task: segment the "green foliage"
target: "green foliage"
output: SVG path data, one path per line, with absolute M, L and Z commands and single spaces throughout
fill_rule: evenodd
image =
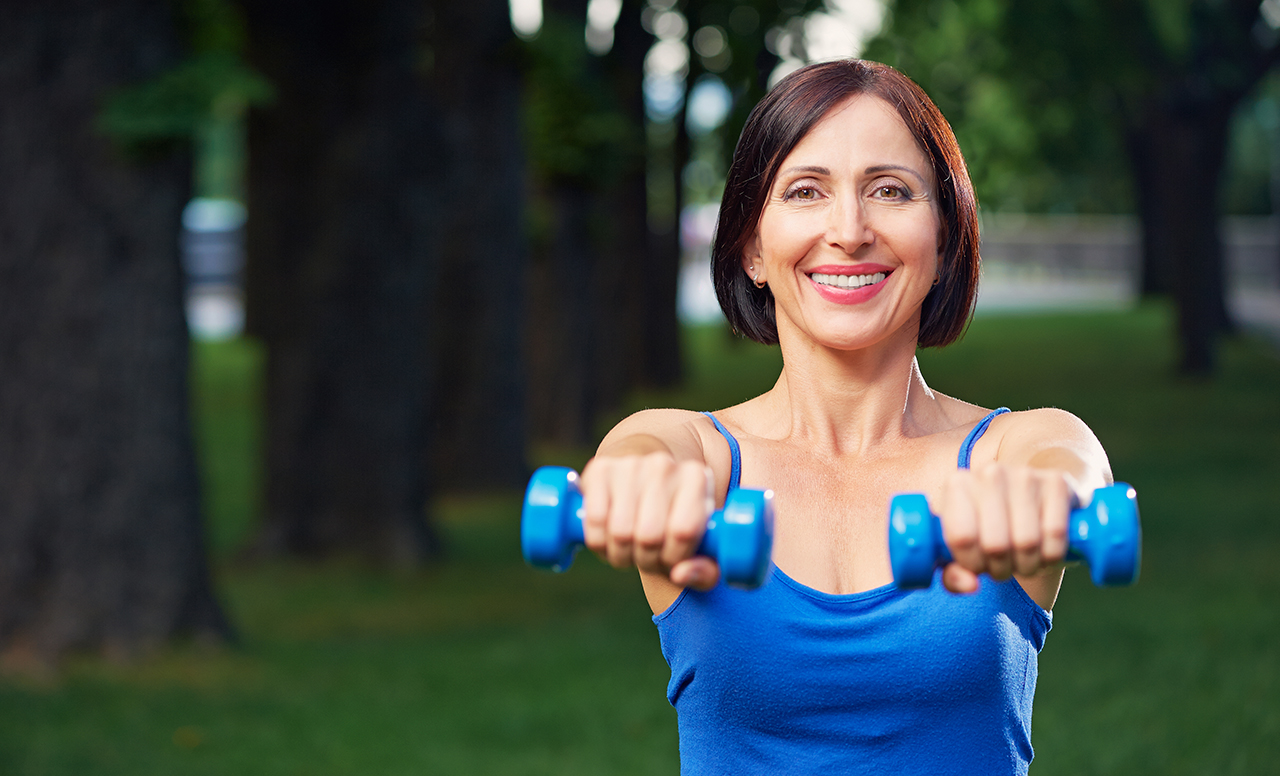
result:
M 57 678 L 0 678 L 0 773 L 14 776 L 208 774 L 502 774 L 673 774 L 678 769 L 675 714 L 664 699 L 667 669 L 636 578 L 582 555 L 569 575 L 553 575 L 525 568 L 516 549 L 518 493 L 438 504 L 450 557 L 429 570 L 401 574 L 344 564 L 217 564 L 217 585 L 244 638 L 241 648 L 216 653 L 185 647 L 128 667 L 82 661 Z M 1036 776 L 1252 774 L 1271 773 L 1280 754 L 1280 577 L 1274 573 L 1280 526 L 1274 518 L 1280 472 L 1280 358 L 1259 340 L 1230 341 L 1214 382 L 1173 380 L 1167 307 L 1147 307 L 1133 313 L 979 318 L 956 347 L 921 353 L 921 369 L 935 389 L 990 406 L 1062 406 L 1084 418 L 1106 446 L 1116 475 L 1138 487 L 1145 535 L 1143 578 L 1132 590 L 1096 590 L 1082 570 L 1069 571 L 1041 663 L 1034 721 Z M 222 425 L 257 425 L 261 362 L 253 346 L 232 342 L 201 345 L 196 363 L 196 411 L 205 473 L 237 469 L 215 459 L 256 459 L 251 433 L 212 434 Z M 777 350 L 731 339 L 711 326 L 686 333 L 692 383 L 685 392 L 637 396 L 633 405 L 712 408 L 736 402 L 769 386 L 778 374 Z M 253 478 L 238 475 L 205 479 L 213 490 L 261 487 Z M 255 495 L 219 496 L 223 504 L 252 504 Z M 225 507 L 214 521 L 244 519 Z M 214 536 L 240 533 L 214 525 Z
M 1158 43 L 1165 56 L 1172 60 L 1182 59 L 1190 52 L 1192 41 L 1192 12 L 1193 0 L 1143 0 L 1142 9 L 1149 21 L 1152 36 Z
M 587 52 L 582 25 L 549 13 L 537 37 L 525 43 L 527 61 L 524 112 L 528 158 L 536 175 L 544 179 L 575 182 L 594 189 L 610 182 L 645 153 L 645 139 L 642 126 L 636 126 L 627 118 L 599 67 L 599 60 Z
M 1032 19 L 1022 19 L 1026 7 L 1008 0 L 897 0 L 883 32 L 867 46 L 864 56 L 896 66 L 919 83 L 948 117 L 967 160 L 980 202 L 989 209 L 1014 212 L 1125 212 L 1132 209 L 1132 191 L 1120 136 L 1101 114 L 1109 109 L 1107 96 L 1089 89 L 1087 68 L 1106 66 L 1091 42 L 1087 51 L 1070 51 L 1059 38 L 1064 27 L 1046 11 Z M 1066 80 L 1072 87 L 1064 90 L 1059 82 Z
M 267 82 L 233 56 L 225 53 L 210 53 L 195 56 L 151 80 L 122 90 L 109 100 L 99 116 L 99 128 L 121 143 L 129 143 L 189 137 L 212 115 L 240 111 L 244 105 L 266 103 L 273 95 Z
M 247 106 L 266 104 L 273 98 L 272 85 L 243 62 L 245 35 L 240 15 L 228 0 L 186 0 L 182 6 L 186 16 L 189 53 L 182 62 L 148 81 L 121 89 L 109 98 L 98 116 L 99 129 L 126 147 L 168 140 L 189 138 L 212 120 L 232 120 L 238 118 Z
M 1252 96 L 1241 104 L 1232 126 L 1232 137 L 1229 147 L 1227 182 L 1222 193 L 1224 211 L 1232 214 L 1266 215 L 1280 212 L 1280 139 L 1280 73 L 1272 73 Z
M 225 53 L 242 56 L 247 48 L 247 33 L 241 13 L 232 0 L 182 0 L 182 10 L 191 50 L 196 54 Z
M 996 210 L 1038 212 L 1126 212 L 1134 210 L 1135 183 L 1125 145 L 1131 132 L 1145 120 L 1150 102 L 1173 93 L 1173 85 L 1200 79 L 1205 87 L 1227 95 L 1248 89 L 1255 61 L 1255 32 L 1230 4 L 1195 0 L 1080 0 L 1042 3 L 1007 0 L 895 0 L 886 30 L 869 44 L 864 56 L 894 65 L 919 82 L 949 118 L 966 155 L 981 203 Z M 1251 179 L 1267 174 L 1268 154 L 1239 158 L 1234 174 Z

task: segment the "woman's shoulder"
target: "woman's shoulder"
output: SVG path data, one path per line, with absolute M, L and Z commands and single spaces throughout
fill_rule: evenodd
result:
M 666 407 L 640 411 L 625 417 L 608 433 L 600 444 L 602 449 L 614 440 L 641 434 L 652 435 L 672 448 L 672 452 L 677 452 L 697 450 L 708 464 L 714 464 L 722 447 L 727 461 L 728 455 L 727 443 L 709 412 L 703 412 Z
M 988 433 L 998 436 L 1013 433 L 1068 435 L 1086 435 L 1092 438 L 1092 433 L 1086 424 L 1072 413 L 1058 408 L 1051 407 L 1016 410 L 988 408 L 936 392 L 936 397 L 943 403 L 948 427 L 957 433 L 967 433 L 982 422 L 987 421 L 989 425 Z
M 605 437 L 606 442 L 612 437 L 639 434 L 650 434 L 662 438 L 673 437 L 704 436 L 707 430 L 715 432 L 715 424 L 706 413 L 689 410 L 670 408 L 652 408 L 638 411 L 621 420 Z
M 1094 438 L 1093 433 L 1086 423 L 1071 412 L 1056 407 L 1045 407 L 1006 412 L 992 420 L 992 428 L 998 428 L 1003 435 L 1014 434 L 1033 434 L 1039 436 L 1048 435 L 1066 437 Z
M 602 441 L 598 450 L 603 453 L 611 444 L 633 436 L 649 436 L 660 440 L 678 460 L 702 460 L 716 472 L 718 481 L 722 479 L 727 483 L 731 464 L 731 456 L 727 442 L 708 413 L 674 408 L 657 408 L 638 411 L 618 422 Z
M 1005 413 L 993 419 L 989 431 L 990 439 L 995 445 L 991 459 L 1010 461 L 1026 461 L 1040 451 L 1050 448 L 1062 448 L 1073 449 L 1083 454 L 1106 456 L 1100 443 L 1090 427 L 1079 417 L 1068 411 L 1052 407 L 1044 407 Z

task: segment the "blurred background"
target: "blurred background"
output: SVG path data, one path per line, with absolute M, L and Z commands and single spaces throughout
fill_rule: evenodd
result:
M 675 714 L 664 698 L 668 674 L 637 578 L 585 556 L 564 576 L 526 568 L 517 549 L 520 493 L 537 464 L 582 465 L 611 424 L 643 406 L 724 408 L 771 386 L 779 354 L 729 333 L 711 292 L 708 259 L 723 173 L 746 114 L 777 79 L 808 62 L 854 55 L 891 63 L 919 82 L 953 123 L 981 201 L 984 272 L 975 321 L 960 344 L 919 357 L 933 387 L 983 405 L 1066 407 L 1088 422 L 1108 449 L 1116 476 L 1138 488 L 1146 532 L 1143 577 L 1134 589 L 1095 590 L 1081 571 L 1069 571 L 1042 660 L 1034 722 L 1035 774 L 1262 774 L 1280 770 L 1280 310 L 1280 0 L 614 0 L 58 1 L 0 6 L 0 774 L 668 774 L 678 771 Z

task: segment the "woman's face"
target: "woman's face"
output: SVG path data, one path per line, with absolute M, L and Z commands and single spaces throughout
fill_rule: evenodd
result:
M 868 346 L 910 326 L 913 344 L 922 302 L 937 277 L 941 255 L 940 218 L 935 198 L 936 183 L 930 162 L 894 108 L 879 97 L 858 94 L 832 110 L 799 142 L 783 162 L 772 185 L 757 230 L 743 258 L 743 270 L 767 283 L 773 295 L 780 339 L 800 333 L 820 345 L 846 350 Z

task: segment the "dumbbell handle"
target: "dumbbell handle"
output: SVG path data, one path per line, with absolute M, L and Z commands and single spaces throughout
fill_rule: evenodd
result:
M 541 467 L 532 477 L 526 492 L 521 525 L 522 552 L 531 565 L 561 571 L 567 570 L 579 548 L 584 544 L 582 495 L 579 489 L 577 473 L 564 467 Z M 696 553 L 716 559 L 725 582 L 744 587 L 757 587 L 763 582 L 770 561 L 773 523 L 772 491 L 739 488 L 732 491 L 726 499 L 725 508 L 712 514 Z
M 1118 483 L 1096 490 L 1088 506 L 1072 510 L 1069 515 L 1067 560 L 1087 562 L 1094 583 L 1098 586 L 1122 586 L 1136 583 L 1140 567 L 1141 535 L 1135 492 L 1127 483 Z M 944 541 L 941 522 L 929 509 L 927 501 L 922 494 L 901 494 L 892 499 L 890 509 L 890 558 L 896 585 L 905 588 L 929 587 L 935 568 L 952 562 L 952 556 Z

